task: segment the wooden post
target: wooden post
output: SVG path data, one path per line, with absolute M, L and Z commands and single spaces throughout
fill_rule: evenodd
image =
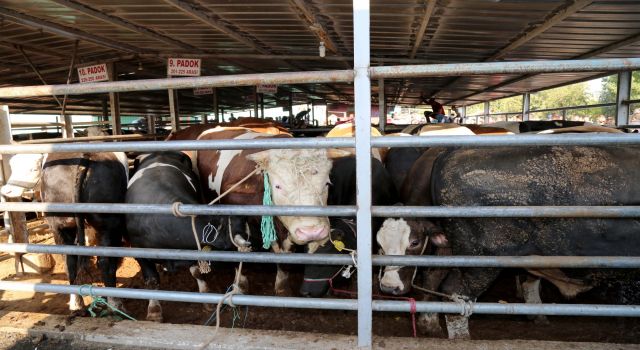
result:
M 121 123 L 120 116 L 120 112 L 119 93 L 111 92 L 109 93 L 110 109 L 110 119 L 112 131 L 113 135 L 121 135 L 122 133 Z M 116 68 L 114 63 L 110 63 L 108 67 L 108 73 L 110 81 L 116 81 L 117 79 Z

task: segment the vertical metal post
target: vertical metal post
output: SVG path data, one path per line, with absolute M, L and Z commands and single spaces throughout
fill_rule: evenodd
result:
M 489 118 L 490 114 L 490 103 L 491 102 L 488 101 L 484 102 L 484 116 L 483 120 L 484 120 L 483 124 L 487 124 L 487 119 Z
M 522 114 L 522 120 L 524 121 L 528 121 L 529 119 L 530 105 L 530 93 L 526 93 L 523 95 Z
M 72 116 L 68 114 L 65 113 L 63 116 L 63 122 L 64 126 L 63 133 L 63 138 L 73 138 L 74 136 L 74 131 L 73 127 Z
M 155 134 L 155 116 L 150 114 L 148 115 L 147 116 L 147 126 L 148 134 Z
M 562 111 L 562 120 L 565 121 L 566 119 L 566 115 L 567 111 L 568 110 L 564 109 Z
M 102 102 L 102 121 L 103 121 L 107 122 L 109 119 L 109 102 L 105 99 L 103 99 Z
M 260 110 L 261 118 L 264 119 L 265 119 L 264 104 L 264 93 L 260 93 Z
M 213 90 L 213 107 L 215 119 L 215 122 L 218 123 L 220 122 L 219 115 L 218 96 L 218 92 L 217 88 L 214 87 Z
M 225 122 L 224 117 L 224 109 L 222 108 L 220 108 L 220 122 Z
M 355 72 L 354 89 L 356 148 L 357 198 L 357 225 L 359 232 L 357 239 L 358 281 L 358 347 L 371 349 L 372 344 L 372 272 L 371 253 L 372 249 L 371 234 L 371 138 L 370 134 L 371 108 L 371 83 L 368 71 L 370 64 L 370 7 L 369 0 L 353 0 L 354 52 L 354 68 Z
M 288 103 L 289 117 L 290 123 L 292 122 L 293 112 L 293 92 L 291 89 L 289 92 L 289 99 Z
M 253 94 L 254 100 L 254 111 L 253 116 L 256 118 L 260 117 L 259 116 L 258 109 L 259 111 L 259 97 L 257 91 L 257 86 L 254 86 L 254 96 Z
M 378 91 L 379 113 L 379 130 L 384 134 L 386 126 L 386 114 L 387 116 L 385 94 L 384 79 L 378 79 Z
M 113 135 L 122 135 L 121 127 L 120 112 L 119 93 L 111 92 L 109 94 L 111 116 L 111 126 Z M 116 81 L 117 75 L 115 69 L 115 64 L 111 63 L 108 68 L 109 80 L 112 81 Z
M 329 116 L 328 106 L 328 102 L 326 100 L 325 102 L 325 126 L 329 126 L 328 116 Z
M 178 103 L 177 96 L 177 92 L 173 89 L 168 89 L 169 107 L 170 113 L 171 131 L 174 132 L 180 130 L 180 120 Z M 166 77 L 170 78 L 173 76 L 169 75 Z
M 624 101 L 630 100 L 631 88 L 632 72 L 630 71 L 618 72 L 617 100 L 616 109 L 616 121 L 615 119 L 616 126 L 626 125 L 629 124 L 629 111 L 630 105 Z
M 24 212 L 10 212 L 4 211 L 4 224 L 5 228 L 8 233 L 8 243 L 28 243 L 28 234 Z M 12 138 L 9 109 L 8 106 L 4 105 L 0 107 L 0 144 L 11 144 Z M 11 170 L 9 162 L 11 155 L 5 154 L 2 157 L 0 176 L 1 185 L 4 185 L 11 175 Z M 16 275 L 22 275 L 24 271 L 21 261 L 22 253 L 13 253 Z M 8 199 L 0 195 L 2 201 L 20 201 L 20 199 Z

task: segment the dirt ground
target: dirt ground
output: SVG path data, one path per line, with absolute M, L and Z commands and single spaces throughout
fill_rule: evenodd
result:
M 549 317 L 550 325 L 537 325 L 523 316 L 489 315 L 473 315 L 470 321 L 472 338 L 489 340 L 508 339 L 547 340 L 595 342 L 638 343 L 640 338 L 640 320 L 631 318 L 563 317 Z M 254 329 L 283 330 L 309 332 L 347 334 L 357 334 L 357 314 L 349 311 L 305 310 L 277 308 L 238 307 L 236 312 L 228 308 L 222 312 L 221 325 L 225 327 L 244 327 Z M 24 311 L 64 315 L 68 313 L 68 296 L 43 293 L 0 291 L 0 311 Z M 211 315 L 201 304 L 170 302 L 163 302 L 165 323 L 205 324 Z M 13 258 L 5 254 L 0 256 L 0 279 L 16 281 L 54 283 L 65 283 L 64 266 L 60 256 L 55 257 L 57 264 L 52 272 L 41 276 L 31 274 L 21 277 L 15 277 Z M 408 313 L 374 313 L 374 335 L 411 337 L 411 319 Z M 275 265 L 246 264 L 244 268 L 251 282 L 250 293 L 257 295 L 273 295 L 273 284 L 275 277 Z M 516 295 L 515 279 L 516 271 L 505 271 L 497 282 L 479 301 L 496 302 L 522 302 Z M 161 290 L 197 291 L 197 285 L 187 270 L 174 273 L 161 273 Z M 213 293 L 224 293 L 234 278 L 234 264 L 214 264 L 214 271 L 206 276 Z M 132 258 L 125 258 L 118 270 L 118 286 L 133 288 L 144 288 L 138 264 Z M 124 301 L 127 312 L 137 319 L 145 319 L 147 301 L 130 299 Z M 544 302 L 563 302 L 554 287 L 544 284 L 542 293 Z M 31 243 L 52 243 L 53 239 L 47 231 L 42 228 L 31 234 Z M 302 277 L 301 266 L 292 266 L 291 292 L 298 290 Z M 572 302 L 581 303 L 605 303 L 587 292 Z M 94 269 L 92 277 L 97 285 L 100 273 Z M 87 296 L 85 303 L 91 302 Z

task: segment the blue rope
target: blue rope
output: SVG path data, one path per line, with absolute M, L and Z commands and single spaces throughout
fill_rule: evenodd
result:
M 108 310 L 103 309 L 98 316 L 94 309 L 99 309 L 103 306 L 106 306 L 115 313 L 120 315 L 126 318 L 131 320 L 136 321 L 136 319 L 113 306 L 107 302 L 103 297 L 97 296 L 93 290 L 93 285 L 83 285 L 79 287 L 79 295 L 84 296 L 89 296 L 93 299 L 87 310 L 92 317 L 103 317 L 108 314 Z M 83 288 L 89 288 L 89 294 L 83 292 Z
M 261 225 L 261 229 L 264 249 L 270 249 L 271 243 L 277 239 L 274 223 L 273 216 L 262 216 Z M 268 206 L 273 205 L 272 199 L 271 188 L 268 175 L 266 171 L 263 174 L 264 180 L 264 184 L 263 205 Z

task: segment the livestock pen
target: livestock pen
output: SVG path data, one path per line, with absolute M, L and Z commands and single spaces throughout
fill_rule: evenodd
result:
M 460 314 L 502 314 L 640 317 L 640 306 L 625 305 L 488 303 L 484 302 L 409 302 L 400 300 L 373 300 L 373 266 L 490 267 L 640 268 L 640 257 L 556 257 L 422 256 L 408 257 L 372 255 L 371 217 L 413 216 L 443 218 L 475 217 L 494 218 L 526 217 L 531 218 L 585 217 L 594 218 L 640 218 L 640 206 L 504 207 L 371 207 L 370 151 L 372 147 L 457 147 L 607 145 L 623 146 L 640 144 L 640 135 L 632 134 L 536 135 L 467 137 L 370 137 L 371 81 L 377 79 L 460 76 L 484 74 L 521 74 L 579 72 L 621 72 L 619 82 L 630 84 L 630 70 L 640 69 L 640 58 L 622 58 L 412 65 L 371 67 L 370 58 L 370 14 L 368 1 L 353 1 L 354 68 L 341 70 L 208 76 L 188 78 L 155 79 L 82 84 L 0 87 L 0 98 L 21 98 L 54 95 L 74 95 L 205 87 L 250 86 L 260 84 L 286 84 L 354 82 L 356 138 L 268 140 L 175 141 L 170 143 L 159 141 L 138 142 L 7 145 L 0 146 L 1 154 L 75 152 L 187 150 L 277 148 L 281 149 L 347 147 L 356 149 L 358 191 L 357 206 L 324 207 L 228 206 L 180 205 L 180 211 L 187 215 L 258 215 L 355 216 L 359 233 L 357 240 L 357 299 L 324 298 L 320 299 L 250 295 L 234 295 L 223 302 L 232 305 L 356 311 L 358 316 L 358 347 L 372 348 L 372 312 L 430 312 Z M 183 260 L 209 260 L 223 262 L 236 262 L 349 265 L 353 263 L 350 256 L 166 250 L 104 247 L 86 247 L 8 243 L 0 245 L 0 250 L 17 253 L 50 253 Z M 2 202 L 0 208 L 4 211 L 37 211 L 54 212 L 172 214 L 171 205 L 28 203 Z M 91 292 L 100 296 L 202 303 L 217 303 L 226 298 L 223 294 L 94 287 Z M 80 286 L 0 281 L 0 289 L 69 294 L 82 292 Z M 4 107 L 0 118 L 5 135 L 9 126 L 9 109 Z M 620 96 L 617 103 L 622 112 L 627 100 Z M 626 124 L 625 116 L 621 111 L 620 124 Z

